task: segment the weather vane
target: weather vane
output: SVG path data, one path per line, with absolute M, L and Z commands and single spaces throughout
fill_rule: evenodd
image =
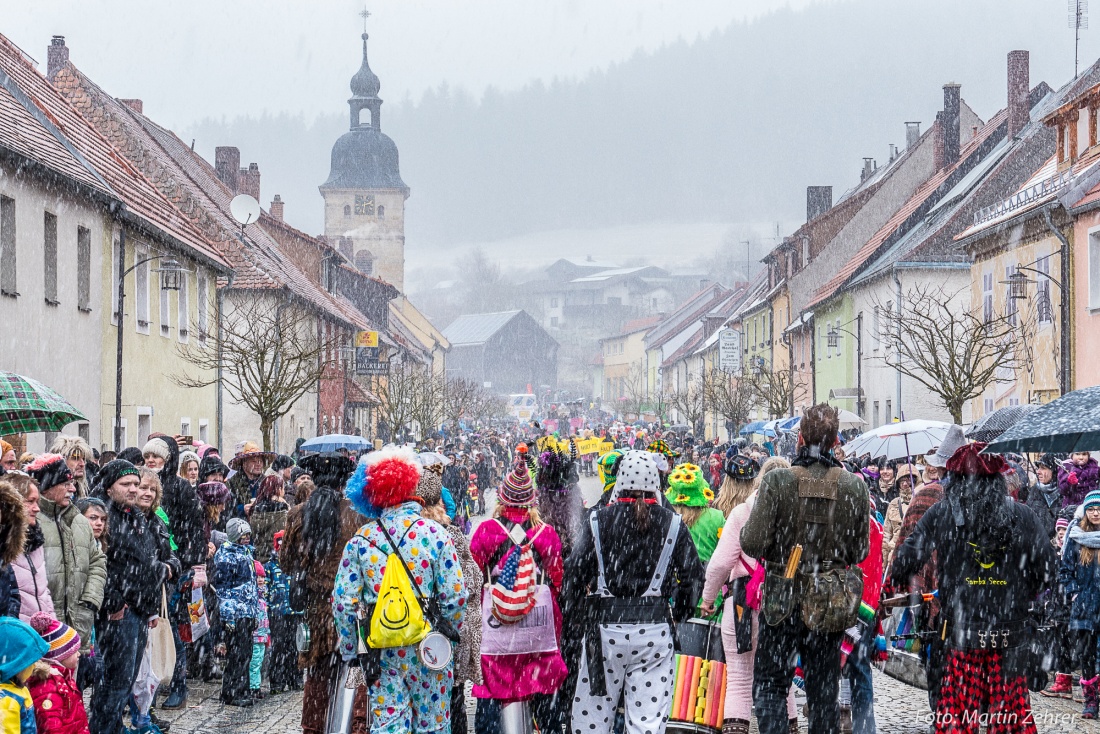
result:
M 363 19 L 364 33 L 368 32 L 367 31 L 367 20 L 372 14 L 365 8 L 357 14 Z

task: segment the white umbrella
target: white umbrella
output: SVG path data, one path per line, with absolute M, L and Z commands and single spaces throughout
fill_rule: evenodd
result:
M 842 409 L 838 409 L 839 427 L 842 430 L 846 430 L 858 428 L 866 424 L 866 421 L 853 412 Z
M 868 453 L 872 459 L 880 458 L 893 459 L 909 456 L 926 454 L 940 446 L 951 425 L 944 422 L 918 419 L 897 423 L 888 424 L 864 433 L 844 445 L 846 456 L 858 457 Z

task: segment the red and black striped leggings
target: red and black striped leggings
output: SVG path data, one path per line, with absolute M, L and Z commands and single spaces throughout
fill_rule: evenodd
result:
M 1028 688 L 1024 676 L 1007 676 L 1002 669 L 1002 658 L 999 652 L 988 650 L 949 650 L 947 655 L 939 700 L 935 716 L 935 731 L 939 734 L 977 734 L 982 726 L 986 727 L 987 734 L 1036 734 L 1037 730 L 1032 718 Z

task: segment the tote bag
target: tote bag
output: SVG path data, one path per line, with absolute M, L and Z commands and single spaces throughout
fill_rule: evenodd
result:
M 147 653 L 152 673 L 163 685 L 171 681 L 175 667 L 176 657 L 175 645 L 168 613 L 166 593 L 162 585 L 162 605 L 159 619 L 156 626 L 148 631 Z

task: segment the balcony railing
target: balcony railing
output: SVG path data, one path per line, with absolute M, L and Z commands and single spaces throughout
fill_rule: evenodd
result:
M 1026 207 L 1032 203 L 1066 186 L 1072 178 L 1071 170 L 1067 170 L 1043 180 L 996 204 L 978 210 L 974 215 L 974 224 L 978 225 Z

